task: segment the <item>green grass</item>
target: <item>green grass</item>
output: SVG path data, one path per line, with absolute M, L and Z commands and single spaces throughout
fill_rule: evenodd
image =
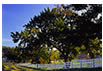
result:
M 45 69 L 47 68 L 43 69 L 37 68 L 22 66 L 18 66 L 13 63 L 3 63 L 2 66 L 3 71 L 102 71 L 102 68 L 86 68 L 78 69 L 80 68 L 70 69 Z
M 102 68 L 84 68 L 80 69 L 80 68 L 68 69 L 42 69 L 38 68 L 26 67 L 27 68 L 31 69 L 35 71 L 35 70 L 40 71 L 102 71 Z M 24 65 L 23 67 L 25 67 Z

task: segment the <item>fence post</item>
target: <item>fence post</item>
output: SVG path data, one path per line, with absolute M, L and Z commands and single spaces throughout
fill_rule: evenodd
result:
M 64 67 L 63 67 L 65 70 L 66 66 L 66 62 L 64 62 Z
M 56 64 L 55 62 L 54 68 L 56 69 Z
M 71 68 L 73 68 L 73 61 L 71 61 Z
M 38 69 L 38 65 L 37 63 L 37 67 Z
M 93 59 L 92 63 L 93 61 L 93 69 L 95 66 L 95 60 Z
M 80 60 L 80 68 L 82 68 L 82 60 Z

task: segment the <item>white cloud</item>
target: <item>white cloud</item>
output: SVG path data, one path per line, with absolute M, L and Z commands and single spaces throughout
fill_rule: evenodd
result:
M 3 42 L 12 42 L 12 40 L 10 39 L 2 39 Z

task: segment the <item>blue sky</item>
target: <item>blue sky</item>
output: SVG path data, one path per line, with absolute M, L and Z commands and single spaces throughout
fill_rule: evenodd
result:
M 2 45 L 5 46 L 9 46 L 13 47 L 17 45 L 18 44 L 14 44 L 10 35 L 11 33 L 9 32 L 17 32 L 15 31 L 21 32 L 19 31 L 23 30 L 23 26 L 22 28 L 23 25 L 28 23 L 30 19 L 31 17 L 32 19 L 35 15 L 39 15 L 40 13 L 41 12 L 45 9 L 43 8 L 48 8 L 49 7 L 51 9 L 55 7 L 55 5 L 51 4 L 3 4 L 2 7 Z

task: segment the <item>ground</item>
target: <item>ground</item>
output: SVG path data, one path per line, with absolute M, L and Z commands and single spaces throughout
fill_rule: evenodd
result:
M 46 69 L 39 69 L 30 67 L 18 66 L 14 64 L 16 63 L 3 63 L 2 66 L 2 71 L 102 71 L 102 68 L 89 68 L 75 69 L 54 69 L 56 70 L 52 69 L 48 69 L 50 70 Z

